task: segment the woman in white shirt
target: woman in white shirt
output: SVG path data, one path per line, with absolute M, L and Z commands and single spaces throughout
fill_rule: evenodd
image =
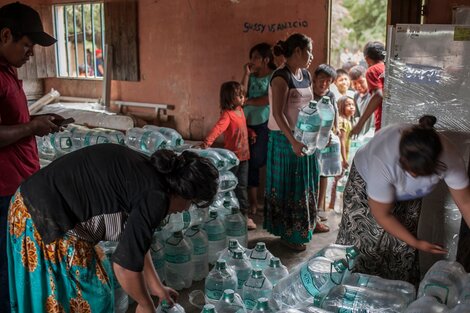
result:
M 355 271 L 379 276 L 389 279 L 397 279 L 417 283 L 420 278 L 417 250 L 438 254 L 448 253 L 443 247 L 417 238 L 417 233 L 422 197 L 431 192 L 440 180 L 444 179 L 467 224 L 470 224 L 470 188 L 464 162 L 450 142 L 433 128 L 436 121 L 435 116 L 426 115 L 419 120 L 419 125 L 401 124 L 392 125 L 383 129 L 366 145 L 356 153 L 344 195 L 344 203 L 343 214 L 337 239 L 338 244 L 354 244 L 361 253 L 356 262 Z

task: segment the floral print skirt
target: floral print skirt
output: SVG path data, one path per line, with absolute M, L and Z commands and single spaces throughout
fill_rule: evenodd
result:
M 298 244 L 306 243 L 311 240 L 316 220 L 317 203 L 316 200 L 316 192 L 318 187 L 319 175 L 318 163 L 315 154 L 298 158 L 293 151 L 292 147 L 287 138 L 283 135 L 281 131 L 271 131 L 269 135 L 265 198 L 264 227 L 272 234 L 278 236 L 291 243 Z
M 49 244 L 45 244 L 37 231 L 19 190 L 12 199 L 8 215 L 7 236 L 7 247 L 11 308 L 13 313 L 37 313 L 41 312 L 88 313 L 114 312 L 114 301 L 113 284 L 110 278 L 111 268 L 108 260 L 99 247 L 91 243 L 80 240 L 75 237 L 66 235 Z

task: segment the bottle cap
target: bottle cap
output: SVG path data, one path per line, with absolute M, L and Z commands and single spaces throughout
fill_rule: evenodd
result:
M 259 309 L 269 309 L 268 301 L 270 300 L 266 299 L 268 298 L 262 297 L 257 300 L 256 308 Z
M 243 259 L 243 251 L 240 249 L 238 248 L 234 250 L 233 253 L 233 258 L 236 259 Z
M 234 300 L 234 290 L 230 289 L 225 289 L 224 292 L 223 296 L 223 300 L 226 302 L 233 302 Z
M 255 247 L 255 250 L 261 252 L 261 251 L 265 251 L 266 250 L 266 246 L 264 242 L 258 242 Z
M 217 260 L 216 263 L 216 269 L 221 270 L 226 269 L 226 261 L 224 260 Z
M 280 267 L 281 263 L 280 265 L 280 259 L 277 257 L 273 257 L 270 259 L 270 263 L 269 266 L 275 268 L 276 268 Z
M 210 218 L 214 218 L 213 219 L 217 218 L 218 214 L 217 211 L 210 211 L 210 215 L 209 213 Z
M 260 269 L 252 269 L 251 277 L 252 276 L 254 278 L 258 278 L 262 276 L 262 270 Z

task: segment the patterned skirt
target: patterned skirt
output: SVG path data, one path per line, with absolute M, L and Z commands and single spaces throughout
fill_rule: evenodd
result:
M 317 158 L 313 155 L 301 157 L 297 157 L 293 151 L 292 147 L 287 138 L 283 135 L 281 131 L 271 131 L 269 135 L 265 197 L 264 220 L 264 228 L 274 235 L 279 236 L 286 241 L 297 244 L 309 242 L 312 238 L 313 230 L 315 226 L 317 206 L 316 197 L 316 192 L 318 187 L 319 173 Z
M 377 223 L 369 209 L 366 183 L 357 171 L 353 162 L 345 189 L 343 199 L 344 199 L 343 212 L 336 243 L 346 245 L 355 245 L 361 253 L 356 260 L 354 271 L 378 276 L 388 279 L 407 281 L 415 285 L 419 284 L 420 276 L 417 250 L 386 232 Z M 416 237 L 421 207 L 421 199 L 408 201 L 396 202 L 392 214 Z
M 114 312 L 114 301 L 113 284 L 110 278 L 111 268 L 109 262 L 99 247 L 71 236 L 65 236 L 49 244 L 44 243 L 33 222 L 19 190 L 14 196 L 8 214 L 7 237 L 7 249 L 10 286 L 10 298 L 13 313 L 65 312 L 76 313 L 91 313 Z

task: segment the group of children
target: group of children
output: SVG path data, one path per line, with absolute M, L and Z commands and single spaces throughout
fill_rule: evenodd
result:
M 250 50 L 249 57 L 250 61 L 244 67 L 244 74 L 240 83 L 235 81 L 223 83 L 220 92 L 220 104 L 221 114 L 218 121 L 206 137 L 201 147 L 210 147 L 220 134 L 224 134 L 224 147 L 234 152 L 240 160 L 240 165 L 232 170 L 239 180 L 236 193 L 240 203 L 240 209 L 248 218 L 248 230 L 256 229 L 256 223 L 247 215 L 256 213 L 258 206 L 257 198 L 259 182 L 260 170 L 266 164 L 269 132 L 268 125 L 270 107 L 268 95 L 272 72 L 281 64 L 275 65 L 271 46 L 265 42 L 255 46 Z M 368 87 L 367 83 L 368 79 L 366 69 L 359 65 L 350 68 L 336 70 L 327 64 L 321 64 L 315 69 L 312 79 L 312 92 L 316 101 L 325 96 L 329 97 L 337 112 L 332 131 L 339 136 L 341 144 L 341 162 L 344 172 L 334 178 L 332 189 L 331 200 L 328 207 L 333 208 L 335 204 L 335 197 L 336 184 L 350 164 L 349 157 L 352 127 L 360 121 L 360 130 L 355 129 L 356 134 L 363 135 L 373 128 L 372 116 L 365 116 L 368 103 L 374 95 Z M 320 177 L 320 181 L 317 195 L 318 199 L 318 209 L 325 209 L 325 195 L 328 181 L 326 177 Z M 323 223 L 326 219 L 324 216 L 318 215 L 314 232 L 329 232 L 328 226 Z M 373 60 L 368 60 L 384 64 L 383 59 Z

